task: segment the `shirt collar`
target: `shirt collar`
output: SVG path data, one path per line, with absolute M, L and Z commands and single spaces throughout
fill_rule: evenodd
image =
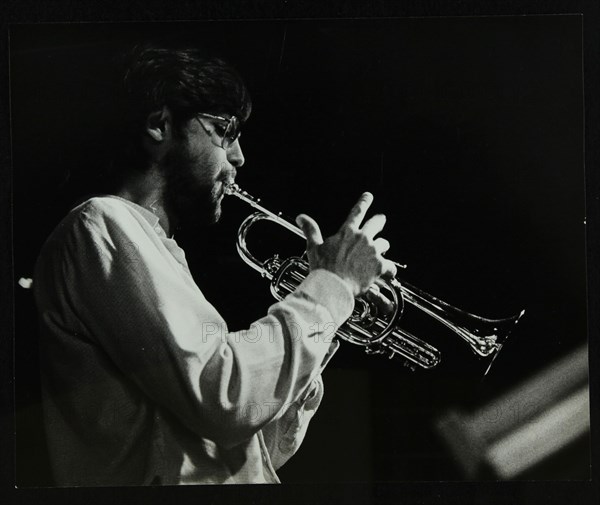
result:
M 115 198 L 125 203 L 139 212 L 148 222 L 159 235 L 166 237 L 166 233 L 160 224 L 159 217 L 149 210 L 142 206 L 122 197 L 115 195 L 110 194 L 109 197 Z

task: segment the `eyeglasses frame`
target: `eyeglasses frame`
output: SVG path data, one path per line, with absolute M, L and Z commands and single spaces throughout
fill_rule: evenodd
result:
M 207 113 L 198 113 L 194 116 L 197 120 L 201 117 L 210 119 L 222 121 L 227 123 L 224 134 L 221 139 L 220 147 L 226 150 L 233 144 L 238 140 L 241 134 L 240 127 L 240 122 L 236 116 L 232 116 L 228 118 Z M 231 138 L 226 134 L 232 127 L 235 133 L 235 137 Z

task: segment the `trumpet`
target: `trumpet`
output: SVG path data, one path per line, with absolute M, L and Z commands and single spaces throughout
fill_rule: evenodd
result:
M 438 349 L 404 329 L 399 324 L 406 304 L 410 304 L 447 327 L 468 344 L 474 355 L 489 360 L 484 375 L 488 373 L 494 360 L 525 311 L 511 317 L 500 319 L 488 319 L 457 308 L 403 281 L 398 280 L 397 276 L 390 280 L 382 281 L 380 292 L 392 302 L 393 310 L 383 314 L 374 303 L 363 296 L 356 297 L 352 316 L 336 331 L 336 336 L 355 345 L 363 346 L 366 353 L 381 355 L 401 360 L 410 370 L 435 368 L 441 361 L 441 354 Z M 253 224 L 265 220 L 278 224 L 301 238 L 306 238 L 301 229 L 282 217 L 282 213 L 274 213 L 260 204 L 260 200 L 243 191 L 236 183 L 225 186 L 225 194 L 236 197 L 257 210 L 243 221 L 238 230 L 236 248 L 242 260 L 269 281 L 272 295 L 280 301 L 295 290 L 309 272 L 309 265 L 304 253 L 301 257 L 294 256 L 283 259 L 277 254 L 263 261 L 252 255 L 247 245 L 247 236 Z

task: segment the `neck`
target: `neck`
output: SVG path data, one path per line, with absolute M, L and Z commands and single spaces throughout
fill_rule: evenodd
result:
M 164 181 L 155 170 L 150 170 L 149 172 L 131 177 L 126 180 L 115 194 L 121 197 L 131 201 L 143 207 L 152 212 L 159 218 L 159 222 L 161 226 L 166 232 L 167 236 L 171 236 L 171 230 L 172 222 L 165 208 L 164 193 Z

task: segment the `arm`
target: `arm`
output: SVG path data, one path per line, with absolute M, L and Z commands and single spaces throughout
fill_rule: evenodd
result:
M 304 438 L 311 420 L 321 403 L 323 396 L 324 388 L 322 379 L 320 375 L 313 382 L 305 394 L 301 396 L 299 400 L 288 406 L 281 418 L 269 422 L 262 430 L 263 437 L 273 466 L 275 470 L 280 468 L 296 453 Z
M 333 330 L 347 318 L 352 308 L 353 297 L 345 283 L 332 273 L 322 270 L 313 271 L 297 290 L 285 300 L 272 306 L 267 315 L 242 332 L 229 333 L 225 323 L 216 311 L 205 299 L 189 275 L 162 244 L 129 212 L 110 205 L 100 208 L 89 208 L 75 220 L 65 242 L 48 268 L 67 306 L 72 307 L 80 324 L 79 338 L 88 338 L 90 345 L 98 346 L 124 375 L 129 376 L 149 398 L 171 411 L 191 430 L 224 446 L 233 446 L 249 438 L 268 422 L 283 414 L 286 406 L 295 403 L 317 377 L 329 349 Z M 42 317 L 54 317 L 50 303 L 41 304 L 47 308 Z M 248 415 L 257 406 L 261 416 Z M 52 267 L 58 263 L 62 270 Z

